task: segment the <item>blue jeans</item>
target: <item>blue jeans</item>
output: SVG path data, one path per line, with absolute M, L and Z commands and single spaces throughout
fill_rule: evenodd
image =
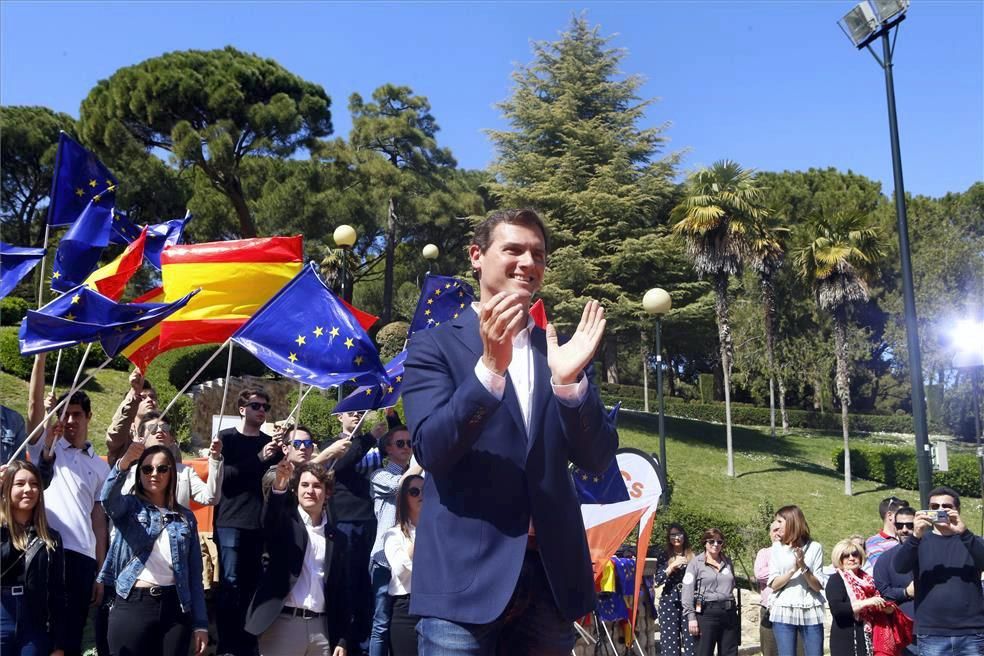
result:
M 779 656 L 795 656 L 797 652 L 797 637 L 802 635 L 804 656 L 823 656 L 823 624 L 801 625 L 796 625 L 777 622 L 773 622 L 773 631 Z
M 510 601 L 498 619 L 486 624 L 467 624 L 434 617 L 422 617 L 417 625 L 419 656 L 494 656 L 498 653 L 513 656 L 567 656 L 574 646 L 573 623 L 563 617 L 555 604 L 538 552 L 527 550 L 517 586 Z
M 44 628 L 36 625 L 32 622 L 24 595 L 13 595 L 5 589 L 0 596 L 0 652 L 7 656 L 48 656 L 51 650 L 49 638 Z
M 391 573 L 390 569 L 374 561 L 370 564 L 370 578 L 375 600 L 375 605 L 369 644 L 369 656 L 387 656 L 389 649 L 389 630 L 393 606 L 393 598 L 388 595 L 388 585 L 391 578 Z
M 984 631 L 974 634 L 947 636 L 917 634 L 918 656 L 979 656 L 984 653 Z
M 218 645 L 216 653 L 238 656 L 253 656 L 257 649 L 256 637 L 244 631 L 245 615 L 257 586 L 262 564 L 263 536 L 260 530 L 246 530 L 224 527 L 215 527 L 213 536 L 219 548 L 220 585 L 216 595 L 216 626 L 218 634 Z

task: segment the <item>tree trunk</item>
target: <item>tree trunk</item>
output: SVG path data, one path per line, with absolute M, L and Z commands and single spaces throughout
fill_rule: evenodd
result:
M 606 332 L 604 354 L 603 352 L 606 382 L 613 384 L 620 384 L 617 357 L 617 335 L 613 332 Z
M 770 433 L 772 438 L 776 438 L 775 403 L 775 388 L 776 368 L 775 364 L 776 326 L 775 290 L 774 281 L 770 272 L 765 272 L 760 275 L 760 283 L 763 301 L 765 339 L 766 343 L 767 364 L 769 376 L 770 415 Z
M 223 187 L 236 212 L 240 225 L 240 234 L 241 238 L 253 238 L 257 236 L 256 226 L 244 197 L 241 186 L 238 180 L 235 181 Z
M 390 321 L 392 314 L 395 258 L 396 238 L 396 214 L 394 201 L 392 197 L 388 200 L 388 213 L 385 246 L 385 256 L 383 302 L 381 317 L 381 325 L 387 325 Z
M 837 364 L 836 383 L 837 393 L 841 403 L 842 429 L 844 444 L 844 493 L 848 496 L 852 495 L 852 488 L 849 443 L 848 412 L 850 397 L 847 345 L 847 317 L 846 308 L 842 307 L 834 310 L 835 336 L 835 348 Z
M 770 375 L 769 380 L 770 413 L 770 434 L 773 439 L 776 437 L 776 423 L 775 400 L 775 377 Z
M 777 379 L 779 394 L 780 416 L 781 414 L 782 430 L 784 435 L 788 433 L 789 426 L 785 403 L 785 398 L 786 392 L 783 376 L 778 376 Z
M 714 282 L 716 302 L 715 308 L 719 334 L 725 407 L 726 431 L 727 463 L 727 476 L 735 477 L 732 432 L 730 390 L 730 383 L 732 348 L 731 330 L 729 320 L 727 291 L 728 287 L 728 274 L 719 272 L 715 277 Z
M 649 406 L 648 373 L 648 355 L 646 330 L 640 329 L 640 352 L 642 364 L 643 385 L 644 399 L 644 411 L 648 413 L 650 411 Z

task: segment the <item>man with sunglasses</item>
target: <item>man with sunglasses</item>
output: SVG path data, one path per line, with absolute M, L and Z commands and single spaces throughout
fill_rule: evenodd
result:
M 890 549 L 898 546 L 899 542 L 896 535 L 895 524 L 895 515 L 897 510 L 909 506 L 909 501 L 892 496 L 881 501 L 879 505 L 879 514 L 883 524 L 880 531 L 866 540 L 865 544 L 866 562 L 864 568 L 868 573 L 872 572 L 874 566 L 881 554 Z
M 216 624 L 218 632 L 217 653 L 238 656 L 254 656 L 257 646 L 255 636 L 244 631 L 245 614 L 258 582 L 264 543 L 261 521 L 263 498 L 261 483 L 265 472 L 285 457 L 279 444 L 260 430 L 271 408 L 269 394 L 258 388 L 246 388 L 238 395 L 238 408 L 241 419 L 240 427 L 222 430 L 216 437 L 222 444 L 225 471 L 221 489 L 221 498 L 214 515 L 214 536 L 219 548 L 220 583 L 217 598 Z
M 279 425 L 275 427 L 274 438 L 279 441 L 286 460 L 292 464 L 295 468 L 312 461 L 315 448 L 315 443 L 309 428 L 302 425 L 292 427 Z M 278 465 L 273 465 L 265 473 L 262 480 L 262 490 L 264 499 L 268 498 L 269 492 L 276 478 Z
M 912 573 L 915 583 L 914 630 L 919 656 L 979 656 L 984 653 L 984 598 L 980 582 L 984 564 L 984 541 L 969 530 L 960 515 L 960 497 L 952 488 L 940 486 L 929 492 L 929 510 L 921 510 L 915 514 L 913 536 L 894 550 L 892 564 L 897 573 Z
M 412 462 L 412 453 L 410 435 L 406 426 L 400 425 L 389 430 L 379 438 L 378 449 L 386 456 L 386 463 L 384 467 L 375 471 L 370 478 L 370 484 L 376 523 L 376 534 L 370 556 L 370 578 L 375 602 L 369 646 L 369 656 L 386 656 L 388 649 L 388 636 L 393 600 L 388 593 L 391 572 L 383 548 L 384 534 L 396 524 L 396 497 L 403 479 L 411 475 L 420 475 L 423 470 L 416 462 Z
M 876 586 L 882 597 L 896 603 L 904 614 L 910 618 L 914 618 L 914 601 L 915 591 L 912 573 L 903 574 L 895 571 L 892 561 L 897 550 L 893 548 L 883 552 L 883 558 L 879 558 L 873 570 L 873 578 Z M 895 512 L 894 531 L 900 545 L 904 544 L 913 536 L 915 509 L 906 505 Z M 910 645 L 905 652 L 913 655 L 917 653 L 915 647 Z

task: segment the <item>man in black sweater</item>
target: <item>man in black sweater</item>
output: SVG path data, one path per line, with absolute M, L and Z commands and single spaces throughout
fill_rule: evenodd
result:
M 261 483 L 264 472 L 284 457 L 280 446 L 260 430 L 270 409 L 269 396 L 259 388 L 245 388 L 238 397 L 238 409 L 242 419 L 241 428 L 224 429 L 216 437 L 222 441 L 225 467 L 221 499 L 214 514 L 214 536 L 219 548 L 220 583 L 217 599 L 216 621 L 218 633 L 217 653 L 238 656 L 254 656 L 257 649 L 255 636 L 244 631 L 245 612 L 257 586 L 264 544 L 261 522 L 263 502 Z
M 984 597 L 981 585 L 981 574 L 984 569 L 984 541 L 970 532 L 959 515 L 960 499 L 956 491 L 946 487 L 938 487 L 930 492 L 930 508 L 916 513 L 914 521 L 914 537 L 892 550 L 892 566 L 899 574 L 912 572 L 915 584 L 915 631 L 920 656 L 981 656 L 984 652 Z M 937 521 L 937 511 L 944 511 L 945 520 Z

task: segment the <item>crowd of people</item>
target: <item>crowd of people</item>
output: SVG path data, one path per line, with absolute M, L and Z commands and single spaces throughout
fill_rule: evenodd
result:
M 916 510 L 904 500 L 890 496 L 878 506 L 883 528 L 869 539 L 857 534 L 840 540 L 832 547 L 829 564 L 824 564 L 824 547 L 813 538 L 802 510 L 793 504 L 780 508 L 768 528 L 771 546 L 759 550 L 754 565 L 754 580 L 759 592 L 760 617 L 759 640 L 763 656 L 820 656 L 824 653 L 826 612 L 831 620 L 826 642 L 831 656 L 981 656 L 984 652 L 984 540 L 969 531 L 960 515 L 960 496 L 950 487 L 933 488 L 928 509 Z M 665 548 L 655 550 L 654 588 L 661 589 L 657 610 L 660 634 L 660 653 L 664 656 L 733 656 L 739 652 L 740 618 L 735 596 L 736 581 L 734 565 L 726 554 L 724 534 L 714 527 L 702 535 L 703 553 L 693 551 L 686 530 L 678 524 L 668 525 Z
M 90 608 L 99 656 L 202 655 L 213 640 L 218 655 L 425 656 L 562 656 L 574 647 L 574 622 L 595 610 L 596 599 L 588 545 L 568 465 L 601 474 L 616 456 L 618 434 L 593 381 L 592 359 L 605 332 L 605 312 L 597 301 L 588 301 L 569 340 L 536 326 L 529 315 L 530 301 L 544 280 L 547 229 L 533 210 L 507 210 L 478 224 L 468 255 L 481 297 L 438 329 L 416 332 L 407 354 L 403 391 L 406 426 L 393 410 L 367 432 L 358 413 L 340 413 L 341 434 L 327 440 L 302 425 L 277 424 L 263 432 L 273 406 L 265 390 L 247 387 L 235 400 L 240 422 L 211 439 L 205 479 L 183 459 L 151 383 L 136 371 L 106 435 L 108 457 L 97 456 L 89 436 L 92 403 L 78 390 L 27 444 L 27 456 L 0 470 L 0 650 L 3 654 L 79 656 Z M 820 656 L 826 607 L 835 618 L 828 642 L 834 656 L 898 655 L 915 644 L 921 654 L 984 654 L 983 542 L 965 528 L 956 491 L 938 488 L 923 512 L 893 498 L 882 508 L 883 530 L 867 542 L 856 536 L 837 543 L 829 567 L 798 506 L 781 507 L 770 530 L 774 545 L 758 554 L 755 571 L 763 590 L 762 643 L 765 654 Z M 671 525 L 659 561 L 661 653 L 736 655 L 739 639 L 735 570 L 720 529 L 705 530 L 696 554 L 682 525 Z M 2 409 L 0 450 L 7 459 L 59 401 L 44 397 L 45 355 L 38 355 L 32 371 L 26 423 Z M 214 637 L 206 608 L 202 544 L 191 502 L 212 506 L 218 577 L 213 596 Z

